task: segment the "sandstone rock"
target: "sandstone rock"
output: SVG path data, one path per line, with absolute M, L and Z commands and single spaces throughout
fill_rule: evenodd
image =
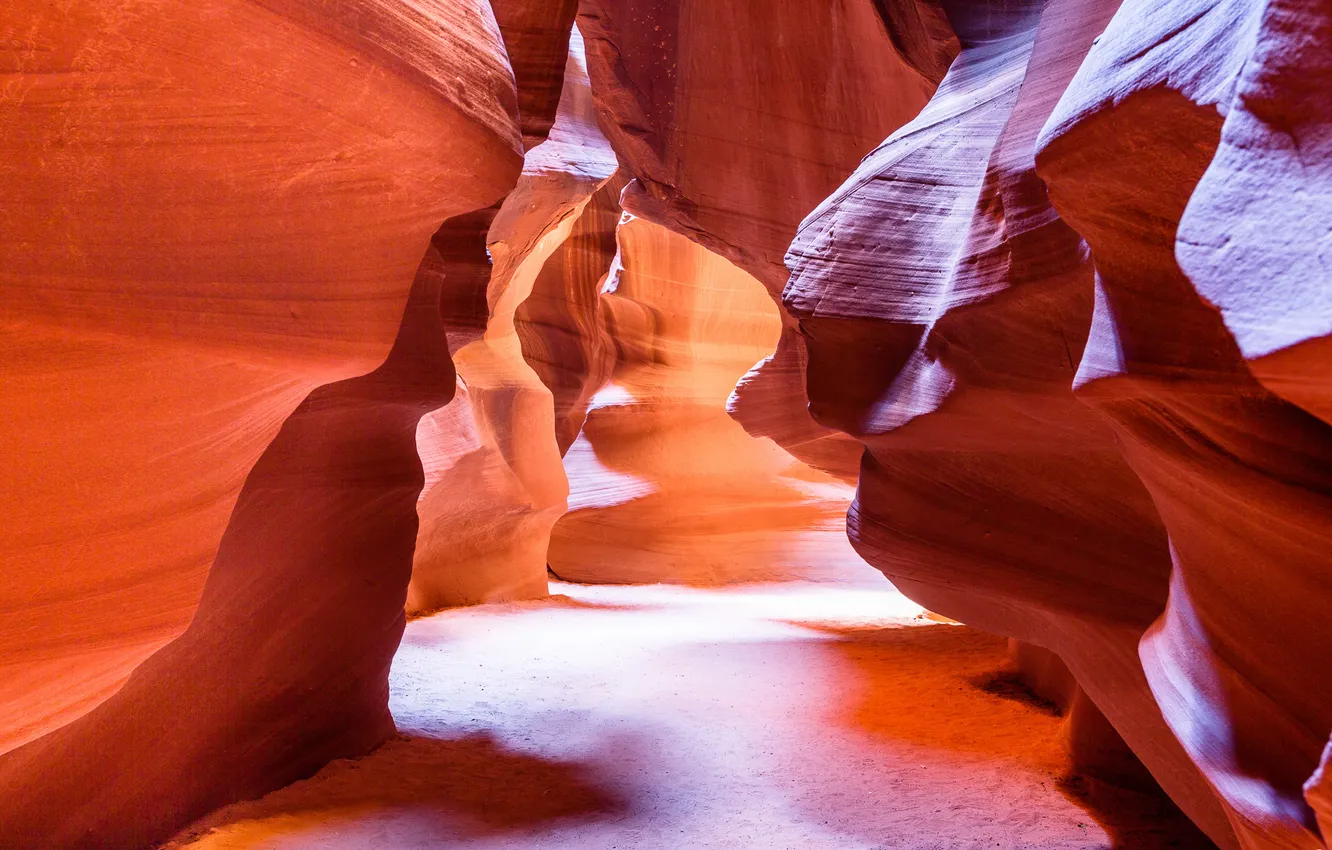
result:
M 136 668 L 123 688 L 83 717 L 1 757 L 0 847 L 133 848 L 155 845 L 198 816 L 230 802 L 253 798 L 312 774 L 330 760 L 364 754 L 395 732 L 386 702 L 388 670 L 405 622 L 403 611 L 417 521 L 415 507 L 423 479 L 414 436 L 421 414 L 449 402 L 454 379 L 440 318 L 438 284 L 423 276 L 413 291 L 397 342 L 383 366 L 368 375 L 319 387 L 288 418 L 245 480 L 194 617 L 186 631 Z
M 590 0 L 580 10 L 580 27 L 588 39 L 589 69 L 607 133 L 621 162 L 642 187 L 625 198 L 628 211 L 689 237 L 758 278 L 776 299 L 788 277 L 781 260 L 800 220 L 836 187 L 874 145 L 917 113 L 937 81 L 928 78 L 902 60 L 870 0 L 838 0 L 830 5 L 791 0 L 717 3 L 706 0 Z M 853 479 L 859 446 L 812 421 L 805 409 L 803 341 L 788 322 L 780 348 L 734 399 L 733 414 L 752 434 L 771 437 L 800 457 L 837 474 Z M 956 48 L 936 26 L 912 34 L 913 55 L 930 53 L 933 65 Z
M 1073 673 L 1058 655 L 1046 649 L 1011 638 L 1009 644 L 1020 687 L 1030 688 L 1034 695 L 1055 707 L 1063 717 L 1061 735 L 1074 776 L 1084 776 L 1112 785 L 1160 795 L 1161 790 L 1149 772 L 1079 683 Z
M 921 604 L 972 625 L 1035 643 L 1059 653 L 1085 691 L 1171 795 L 1218 843 L 1232 842 L 1225 815 L 1160 716 L 1137 659 L 1137 641 L 1166 603 L 1169 567 L 1165 535 L 1148 494 L 1121 456 L 1111 433 L 1069 392 L 1092 315 L 1092 271 L 1079 238 L 1051 209 L 1032 161 L 1037 133 L 1114 8 L 1069 2 L 1010 4 L 1000 11 L 983 4 L 945 4 L 964 49 L 924 111 L 867 158 L 853 177 L 806 220 L 788 258 L 793 274 L 784 298 L 808 340 L 810 409 L 820 421 L 856 435 L 867 447 L 848 530 L 860 553 Z
M 1288 1 L 1267 3 L 1250 48 L 1230 103 L 1217 105 L 1226 113 L 1217 149 L 1185 208 L 1175 243 L 1176 259 L 1200 296 L 1219 309 L 1224 323 L 1254 377 L 1269 390 L 1326 421 L 1332 422 L 1332 284 L 1328 284 L 1327 222 L 1332 213 L 1332 94 L 1325 83 L 1332 70 L 1332 12 L 1324 3 Z
M 1018 669 L 1067 716 L 1062 731 L 1076 768 L 1126 786 L 1158 784 L 1226 850 L 1315 850 L 1332 834 L 1332 633 L 1325 627 L 1332 542 L 1332 304 L 1326 273 L 1332 194 L 1332 10 L 1317 0 L 1088 1 L 1084 0 L 735 0 L 413 0 L 16 1 L 0 15 L 0 393 L 7 464 L 0 495 L 0 847 L 147 847 L 208 810 L 307 777 L 330 759 L 363 754 L 393 733 L 385 680 L 407 611 L 545 595 L 547 571 L 588 582 L 866 581 L 861 554 L 924 606 L 1016 641 Z
M 1307 801 L 1315 812 L 1319 829 L 1324 837 L 1332 833 L 1332 739 L 1324 750 L 1320 765 L 1305 786 L 1305 794 Z
M 515 312 L 515 324 L 525 360 L 552 393 L 557 444 L 562 455 L 569 449 L 581 429 L 592 396 L 609 379 L 616 360 L 616 348 L 607 328 L 608 310 L 599 295 L 616 253 L 615 233 L 622 211 L 618 200 L 627 182 L 622 172 L 617 172 L 594 194 L 573 226 L 568 237 L 542 267 L 531 293 Z
M 1287 250 L 1261 313 L 1253 313 L 1232 276 L 1272 255 L 1273 245 L 1244 234 L 1260 224 L 1250 213 L 1211 231 L 1217 205 L 1235 188 L 1217 188 L 1238 154 L 1218 147 L 1224 132 L 1234 141 L 1254 129 L 1253 113 L 1302 115 L 1301 89 L 1284 69 L 1325 32 L 1326 10 L 1313 4 L 1209 2 L 1172 7 L 1128 0 L 1092 50 L 1043 131 L 1037 163 L 1059 214 L 1087 239 L 1097 271 L 1097 308 L 1076 381 L 1078 395 L 1114 427 L 1125 457 L 1150 493 L 1169 535 L 1173 566 L 1168 607 L 1141 644 L 1142 662 L 1165 719 L 1226 806 L 1246 848 L 1320 846 L 1302 790 L 1332 729 L 1331 680 L 1332 635 L 1322 624 L 1332 518 L 1332 432 L 1326 423 L 1264 385 L 1257 372 L 1317 411 L 1317 380 L 1300 365 L 1317 346 L 1315 324 L 1289 321 L 1292 314 L 1320 315 L 1321 304 L 1309 301 L 1311 245 L 1292 227 L 1283 230 L 1301 250 Z M 1279 337 L 1291 356 L 1271 372 L 1247 365 Z M 1258 173 L 1282 167 L 1261 139 L 1254 139 Z M 1216 250 L 1235 227 L 1236 247 Z M 1314 180 L 1313 199 L 1326 191 Z
M 396 4 L 363 4 L 356 33 L 320 5 L 208 2 L 20 3 L 5 10 L 2 54 L 10 81 L 0 107 L 0 170 L 6 226 L 0 236 L 5 412 L 0 430 L 15 462 L 0 484 L 7 508 L 0 520 L 0 602 L 7 612 L 0 630 L 5 685 L 0 700 L 0 749 L 11 747 L 75 717 L 115 690 L 134 665 L 186 627 L 244 476 L 287 416 L 314 386 L 371 371 L 382 361 L 398 327 L 409 284 L 428 237 L 443 218 L 493 201 L 518 169 L 512 86 L 493 21 L 482 3 L 430 4 L 405 19 Z M 454 78 L 468 82 L 465 96 L 454 90 Z
M 564 74 L 569 51 L 570 35 L 578 5 L 577 0 L 490 0 L 494 15 L 500 29 L 516 82 L 518 97 L 518 107 L 525 148 L 530 149 L 545 141 L 555 120 L 564 87 Z
M 396 641 L 414 523 L 398 502 L 419 487 L 419 468 L 408 439 L 422 408 L 448 400 L 437 379 L 452 370 L 434 347 L 410 352 L 422 321 L 439 323 L 439 289 L 417 287 L 422 318 L 403 326 L 404 305 L 425 245 L 441 220 L 491 203 L 511 187 L 521 161 L 513 82 L 488 5 L 474 2 L 417 4 L 270 2 L 18 3 L 0 21 L 6 92 L 0 103 L 0 180 L 5 186 L 0 273 L 4 410 L 0 431 L 17 461 L 0 483 L 8 510 L 0 521 L 0 652 L 6 675 L 0 710 L 0 749 L 69 725 L 0 758 L 0 846 L 141 846 L 210 807 L 289 782 L 335 756 L 362 751 L 385 735 L 384 675 Z M 401 326 L 397 355 L 415 365 L 382 364 Z M 190 760 L 215 755 L 225 749 L 212 772 Z
M 560 111 L 548 140 L 528 153 L 522 177 L 489 226 L 488 251 L 494 262 L 487 289 L 488 317 L 479 338 L 464 343 L 471 335 L 450 334 L 463 392 L 453 406 L 426 416 L 416 438 L 427 476 L 418 510 L 421 520 L 408 603 L 410 613 L 454 605 L 545 596 L 547 587 L 546 552 L 551 525 L 564 513 L 568 489 L 559 451 L 551 392 L 525 360 L 515 323 L 515 313 L 534 290 L 539 275 L 568 239 L 592 197 L 617 169 L 614 156 L 596 126 L 583 60 L 581 39 L 574 35 Z M 477 268 L 486 257 L 478 246 Z
M 726 399 L 745 368 L 771 351 L 781 331 L 779 313 L 761 284 L 729 261 L 658 225 L 626 214 L 618 230 L 619 252 L 604 295 L 619 359 L 612 381 L 594 395 L 582 431 L 564 458 L 570 481 L 569 513 L 556 524 L 549 552 L 550 567 L 561 579 L 599 583 L 670 582 L 698 585 L 791 579 L 867 581 L 873 575 L 846 544 L 842 518 L 849 495 L 847 487 L 801 463 L 768 440 L 752 438 L 726 414 Z

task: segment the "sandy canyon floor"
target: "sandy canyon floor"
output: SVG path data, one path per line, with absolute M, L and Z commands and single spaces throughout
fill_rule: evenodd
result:
M 1002 848 L 1210 848 L 1183 818 L 1155 797 L 1110 790 L 1071 776 L 1057 738 L 1059 718 L 1004 679 L 1005 643 L 996 637 L 933 621 L 884 582 L 854 587 L 796 583 L 710 591 L 661 586 L 605 587 L 553 584 L 550 600 L 449 611 L 410 622 L 391 675 L 392 709 L 402 735 L 360 761 L 333 763 L 315 777 L 258 800 L 229 807 L 196 825 L 168 846 L 198 850 L 349 850 L 353 848 L 567 848 L 573 850 L 720 848 L 827 850 Z

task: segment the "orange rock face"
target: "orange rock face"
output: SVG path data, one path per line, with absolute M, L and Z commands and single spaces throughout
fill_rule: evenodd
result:
M 593 394 L 608 380 L 616 361 L 616 348 L 608 330 L 609 311 L 599 295 L 616 254 L 616 229 L 622 213 L 619 200 L 626 183 L 622 172 L 617 172 L 598 189 L 572 226 L 568 236 L 542 268 L 527 299 L 518 306 L 514 319 L 525 360 L 551 391 L 555 418 L 556 441 L 563 455 L 579 434 Z
M 1332 584 L 1332 11 L 1325 0 L 1012 0 L 550 0 L 11 0 L 0 13 L 0 426 L 7 462 L 0 484 L 0 848 L 150 847 L 206 812 L 310 776 L 333 758 L 361 756 L 394 734 L 386 677 L 407 616 L 449 606 L 545 596 L 548 570 L 572 582 L 710 585 L 780 580 L 877 581 L 861 557 L 931 611 L 1007 637 L 1032 687 L 1066 712 L 1063 734 L 1078 767 L 1114 784 L 1159 786 L 1223 849 L 1319 850 L 1332 835 L 1332 631 L 1325 624 Z
M 362 750 L 385 735 L 384 675 L 397 638 L 420 473 L 409 436 L 419 414 L 448 400 L 451 366 L 420 337 L 439 314 L 439 287 L 418 287 L 425 319 L 403 325 L 404 306 L 428 238 L 443 219 L 494 202 L 514 183 L 520 162 L 514 83 L 494 19 L 485 3 L 362 3 L 355 7 L 211 0 L 204 2 L 11 3 L 0 22 L 6 93 L 0 100 L 0 181 L 4 186 L 0 274 L 4 410 L 0 430 L 19 466 L 0 483 L 7 508 L 0 522 L 0 652 L 6 675 L 0 710 L 0 747 L 11 749 L 83 714 L 113 693 L 142 661 L 130 684 L 91 714 L 0 759 L 0 844 L 7 846 L 140 846 L 219 802 L 284 784 L 336 755 Z M 347 603 L 363 580 L 367 551 L 382 555 L 363 609 Z M 381 365 L 397 335 L 399 357 L 418 359 L 420 368 L 386 365 L 367 379 L 345 381 Z M 192 757 L 228 752 L 217 773 L 199 771 Z M 194 614 L 191 630 L 149 661 L 143 659 L 181 632 Z M 385 501 L 365 504 L 375 486 Z
M 416 438 L 427 476 L 419 507 L 421 520 L 408 603 L 409 613 L 462 604 L 545 596 L 547 586 L 546 553 L 551 526 L 564 513 L 568 488 L 561 460 L 552 392 L 526 361 L 515 318 L 519 306 L 529 298 L 547 265 L 555 262 L 591 200 L 616 170 L 616 160 L 596 126 L 579 37 L 575 32 L 560 110 L 548 140 L 529 151 L 519 183 L 488 227 L 489 254 L 493 259 L 486 292 L 489 313 L 482 334 L 468 342 L 469 334 L 451 334 L 463 399 L 424 418 Z
M 0 271 L 4 410 L 0 430 L 18 468 L 0 483 L 7 508 L 0 520 L 0 645 L 6 674 L 0 695 L 0 748 L 10 748 L 80 714 L 116 688 L 132 667 L 186 626 L 244 477 L 287 415 L 314 386 L 375 369 L 392 342 L 425 240 L 442 218 L 496 198 L 517 168 L 511 82 L 490 17 L 474 4 L 436 9 L 429 21 L 366 17 L 405 33 L 430 24 L 441 37 L 400 43 L 384 55 L 370 32 L 346 36 L 338 22 L 291 4 L 275 11 L 249 2 L 170 3 L 12 3 L 3 15 L 6 94 L 0 101 L 0 182 L 5 186 Z M 438 78 L 444 62 L 454 63 L 475 90 L 463 101 Z M 406 62 L 421 70 L 411 79 L 390 70 Z
M 717 3 L 706 0 L 588 0 L 580 9 L 580 27 L 588 40 L 589 69 L 607 133 L 623 165 L 637 178 L 641 190 L 625 197 L 626 210 L 692 238 L 760 280 L 777 299 L 788 275 L 781 261 L 801 219 L 837 186 L 875 144 L 918 112 L 936 81 L 902 59 L 870 0 L 839 0 L 830 7 L 791 0 Z M 746 378 L 732 405 L 733 414 L 751 434 L 771 437 L 799 457 L 833 473 L 854 479 L 858 449 L 841 435 L 813 423 L 805 409 L 803 340 L 785 316 L 780 346 L 770 358 Z M 940 72 L 941 57 L 954 49 L 947 31 L 922 24 L 904 35 L 927 74 Z
M 735 265 L 672 231 L 628 215 L 618 227 L 619 252 L 602 297 L 619 360 L 612 379 L 593 396 L 581 433 L 564 457 L 570 485 L 569 513 L 556 524 L 548 555 L 551 569 L 564 580 L 609 583 L 668 581 L 696 585 L 792 579 L 837 580 L 868 578 L 867 568 L 847 545 L 841 520 L 850 494 L 844 485 L 798 461 L 769 440 L 750 437 L 726 412 L 726 400 L 745 369 L 771 353 L 782 329 L 778 312 L 761 283 Z
M 410 574 L 422 473 L 414 436 L 421 414 L 449 402 L 454 386 L 440 315 L 438 287 L 423 277 L 414 288 L 397 341 L 384 365 L 369 375 L 318 387 L 287 420 L 246 478 L 187 631 L 137 667 L 124 687 L 85 716 L 0 758 L 0 787 L 5 788 L 4 847 L 140 847 L 155 844 L 200 814 L 235 800 L 252 798 L 309 775 L 331 759 L 364 754 L 394 733 L 387 705 L 387 672 L 403 630 L 405 588 Z

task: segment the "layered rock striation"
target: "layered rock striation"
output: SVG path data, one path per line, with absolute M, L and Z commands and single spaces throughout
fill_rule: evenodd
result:
M 1090 339 L 1075 381 L 1077 395 L 1113 427 L 1125 458 L 1150 493 L 1169 536 L 1172 570 L 1168 605 L 1141 644 L 1142 664 L 1167 723 L 1223 801 L 1242 842 L 1251 847 L 1319 847 L 1322 841 L 1303 793 L 1332 729 L 1329 670 L 1332 634 L 1319 623 L 1332 557 L 1332 433 L 1324 417 L 1327 288 L 1324 239 L 1308 228 L 1328 199 L 1328 95 L 1308 84 L 1326 58 L 1330 10 L 1309 3 L 1198 3 L 1185 8 L 1126 1 L 1068 88 L 1039 138 L 1038 169 L 1060 214 L 1086 238 L 1096 270 L 1096 301 Z
M 1285 210 L 1282 179 L 1299 180 L 1315 206 L 1325 195 L 1317 154 L 1280 165 L 1286 150 L 1317 151 L 1318 99 L 1291 68 L 1326 32 L 1325 11 L 1291 5 L 1125 3 L 1121 8 L 1054 2 L 1006 5 L 942 4 L 963 49 L 922 115 L 889 138 L 804 225 L 787 259 L 793 275 L 784 297 L 808 341 L 810 407 L 819 421 L 858 436 L 867 449 L 848 527 L 858 550 L 917 600 L 942 613 L 1053 649 L 1171 796 L 1222 846 L 1315 848 L 1321 842 L 1305 794 L 1321 794 L 1315 772 L 1329 730 L 1321 658 L 1328 652 L 1315 610 L 1328 574 L 1328 431 L 1317 417 L 1323 288 L 1310 264 L 1320 243 L 1298 227 L 1270 230 L 1254 212 L 1266 205 Z
M 0 41 L 7 81 L 0 112 L 5 227 L 0 235 L 5 414 L 0 428 L 21 465 L 4 476 L 2 658 L 7 672 L 0 729 L 0 846 L 141 848 L 210 809 L 305 777 L 333 758 L 363 753 L 393 732 L 386 706 L 387 669 L 401 632 L 422 474 L 413 439 L 419 417 L 449 401 L 455 384 L 442 324 L 449 310 L 441 277 L 417 272 L 440 221 L 459 222 L 508 193 L 522 165 L 516 91 L 501 33 L 487 3 L 365 3 L 338 9 L 304 2 L 21 3 L 5 10 Z
M 1039 130 L 1113 10 L 1084 4 L 1011 4 L 1003 16 L 960 5 L 947 8 L 963 49 L 924 111 L 866 158 L 854 176 L 807 219 L 787 259 L 793 272 L 785 297 L 808 339 L 811 410 L 820 421 L 856 435 L 867 448 L 847 528 L 859 552 L 922 605 L 980 627 L 1055 650 L 1160 781 L 1196 820 L 1224 836 L 1226 821 L 1161 717 L 1137 660 L 1137 641 L 1165 606 L 1170 568 L 1164 532 L 1149 495 L 1117 449 L 1111 431 L 1072 395 L 1072 385 L 1091 322 L 1093 272 L 1079 235 L 1056 215 L 1035 172 L 1034 147 Z
M 547 593 L 547 550 L 551 526 L 565 511 L 568 489 L 557 438 L 557 408 L 542 375 L 528 365 L 516 318 L 549 266 L 561 263 L 577 246 L 566 246 L 592 200 L 616 171 L 616 159 L 597 128 L 583 61 L 581 37 L 575 31 L 558 115 L 546 141 L 528 152 L 521 179 L 489 225 L 484 253 L 493 259 L 484 293 L 487 313 L 481 333 L 470 333 L 462 321 L 450 327 L 461 397 L 447 408 L 425 416 L 416 437 L 426 476 L 418 510 L 421 520 L 408 603 L 410 613 L 457 605 L 543 596 Z M 558 283 L 551 297 L 559 317 L 578 315 L 576 296 Z M 596 361 L 562 357 L 558 362 L 586 381 Z M 594 346 L 599 338 L 591 333 L 573 337 Z
M 750 366 L 771 353 L 781 332 L 781 318 L 762 284 L 726 259 L 657 224 L 626 214 L 617 228 L 619 251 L 600 298 L 618 357 L 611 380 L 593 395 L 581 431 L 564 458 L 570 481 L 569 511 L 555 526 L 549 551 L 550 569 L 564 580 L 604 583 L 669 582 L 698 585 L 787 580 L 859 581 L 873 576 L 847 544 L 841 525 L 850 488 L 802 463 L 769 440 L 752 437 L 726 414 L 726 401 L 735 384 Z
M 1146 781 L 1128 752 L 1222 848 L 1316 850 L 1329 838 L 1332 632 L 1323 625 L 1332 589 L 1332 308 L 1327 265 L 1332 194 L 1332 11 L 1316 0 L 1012 0 L 763 0 L 468 0 L 16 2 L 0 13 L 0 395 L 10 463 L 0 485 L 0 847 L 150 846 L 205 811 L 306 777 L 332 758 L 362 754 L 392 734 L 385 677 L 408 611 L 545 594 L 547 569 L 577 581 L 711 584 L 784 578 L 854 581 L 862 555 L 921 605 L 1017 641 L 1019 666 L 1070 715 L 1064 730 L 1078 765 L 1114 783 Z M 845 485 L 858 482 L 842 537 Z
M 925 21 L 906 36 L 919 69 L 900 57 L 874 3 L 864 0 L 839 0 L 827 6 L 788 0 L 715 4 L 707 0 L 587 0 L 580 9 L 579 25 L 588 40 L 589 70 L 605 129 L 621 162 L 640 186 L 625 197 L 626 210 L 690 238 L 757 278 L 777 300 L 788 276 L 782 259 L 801 219 L 837 186 L 872 147 L 920 110 L 941 73 L 941 57 L 956 49 L 950 33 Z M 813 422 L 804 408 L 804 340 L 783 314 L 783 332 L 777 349 L 744 380 L 732 403 L 733 414 L 753 435 L 771 437 L 797 456 L 825 470 L 854 480 L 858 450 L 850 440 Z
M 0 271 L 4 410 L 0 430 L 14 464 L 0 480 L 6 508 L 0 520 L 0 651 L 5 673 L 0 699 L 0 749 L 8 749 L 73 719 L 116 690 L 130 670 L 189 623 L 245 478 L 288 416 L 315 387 L 373 371 L 384 359 L 399 329 L 409 288 L 430 235 L 444 219 L 491 203 L 511 186 L 520 165 L 513 80 L 493 18 L 485 3 L 429 4 L 407 14 L 394 3 L 362 3 L 354 22 L 318 3 L 201 2 L 21 3 L 6 6 L 0 50 L 7 82 L 0 103 L 0 181 L 5 186 Z

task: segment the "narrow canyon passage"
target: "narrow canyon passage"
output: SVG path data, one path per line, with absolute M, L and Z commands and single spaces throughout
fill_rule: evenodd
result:
M 1332 30 L 1331 0 L 0 0 L 0 850 L 483 848 L 819 850 L 1328 850 L 1332 844 Z
M 411 621 L 392 669 L 390 702 L 401 736 L 360 761 L 335 761 L 312 779 L 214 814 L 167 845 L 178 850 L 326 850 L 436 848 L 736 848 L 858 850 L 877 848 L 1203 848 L 1212 846 L 1162 798 L 1115 790 L 1071 778 L 1058 739 L 1059 719 L 1006 678 L 1004 640 L 930 618 L 886 582 L 872 576 L 859 582 L 760 584 L 713 590 L 654 585 L 599 587 L 553 582 L 548 600 L 475 606 Z

